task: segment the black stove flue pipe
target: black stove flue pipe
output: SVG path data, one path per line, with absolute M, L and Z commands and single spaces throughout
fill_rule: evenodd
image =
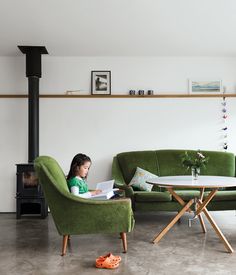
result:
M 28 163 L 32 163 L 39 154 L 39 78 L 41 78 L 41 54 L 48 54 L 47 49 L 43 46 L 17 46 L 23 54 L 26 54 L 26 76 L 28 79 Z

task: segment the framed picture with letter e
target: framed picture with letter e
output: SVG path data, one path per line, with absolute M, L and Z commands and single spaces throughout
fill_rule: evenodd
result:
M 111 93 L 111 71 L 92 71 L 91 74 L 91 94 L 94 95 L 110 95 Z

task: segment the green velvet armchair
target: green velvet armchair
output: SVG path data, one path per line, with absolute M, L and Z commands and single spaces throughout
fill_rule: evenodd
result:
M 42 186 L 46 200 L 48 204 L 55 224 L 59 234 L 63 236 L 62 249 L 62 257 L 66 252 L 68 238 L 72 235 L 84 234 L 105 233 L 120 233 L 125 253 L 127 249 L 126 232 L 132 231 L 134 224 L 133 212 L 132 211 L 130 199 L 123 198 L 125 199 L 99 201 L 86 199 L 73 195 L 69 191 L 64 173 L 56 160 L 48 156 L 41 156 L 36 159 L 34 165 L 39 181 Z

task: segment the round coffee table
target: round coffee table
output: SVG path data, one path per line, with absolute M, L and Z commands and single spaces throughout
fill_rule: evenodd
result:
M 167 177 L 158 177 L 147 180 L 147 183 L 153 184 L 162 187 L 166 188 L 172 195 L 183 207 L 167 226 L 158 234 L 154 237 L 153 243 L 158 243 L 164 236 L 181 217 L 185 212 L 192 212 L 191 205 L 195 204 L 194 218 L 199 218 L 202 228 L 203 232 L 206 233 L 206 229 L 202 215 L 203 212 L 206 217 L 229 253 L 233 253 L 233 249 L 213 219 L 206 207 L 209 203 L 214 197 L 219 188 L 232 187 L 236 186 L 236 178 L 232 177 L 210 176 L 199 176 L 198 180 L 193 180 L 191 176 L 169 176 Z M 173 190 L 179 188 L 189 188 L 200 189 L 200 198 L 193 198 L 186 202 Z M 203 199 L 205 188 L 212 189 L 207 196 Z

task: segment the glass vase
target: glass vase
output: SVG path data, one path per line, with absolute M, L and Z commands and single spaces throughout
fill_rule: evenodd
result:
M 193 167 L 191 168 L 192 176 L 193 181 L 194 180 L 198 180 L 198 177 L 200 173 L 200 168 L 198 167 Z

